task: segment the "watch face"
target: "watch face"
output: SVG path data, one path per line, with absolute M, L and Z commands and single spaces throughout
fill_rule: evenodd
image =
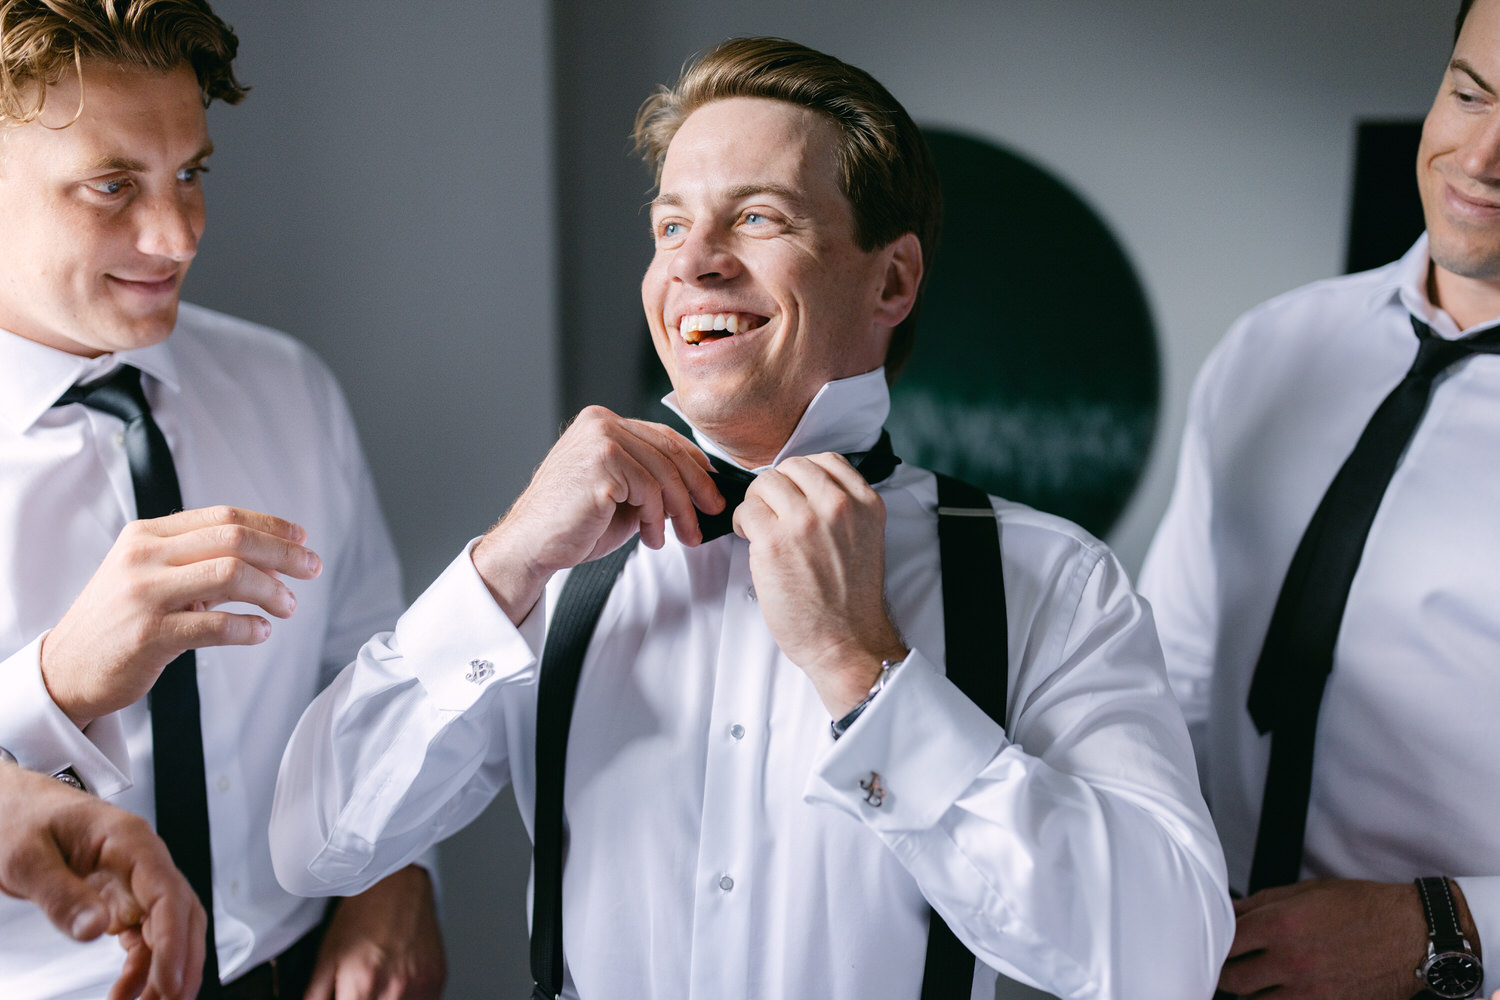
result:
M 1426 967 L 1424 977 L 1430 991 L 1445 1000 L 1459 1000 L 1473 996 L 1479 989 L 1483 980 L 1482 966 L 1474 956 L 1461 952 L 1450 952 L 1434 956 Z

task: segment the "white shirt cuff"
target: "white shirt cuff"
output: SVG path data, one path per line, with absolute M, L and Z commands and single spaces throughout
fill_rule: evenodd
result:
M 472 562 L 470 553 L 476 538 L 466 548 L 398 620 L 395 631 L 396 645 L 413 666 L 413 674 L 427 692 L 434 707 L 441 711 L 465 712 L 493 683 L 530 680 L 538 654 L 525 634 L 536 629 L 517 629 L 496 602 Z M 534 610 L 523 626 L 537 619 L 540 626 L 542 616 Z
M 115 796 L 131 786 L 130 760 L 118 714 L 113 713 L 95 720 L 81 732 L 51 698 L 41 674 L 40 650 L 45 633 L 0 663 L 0 745 L 14 755 L 21 766 L 49 775 L 70 767 L 89 791 L 101 797 Z
M 842 738 L 834 742 L 811 774 L 804 793 L 805 801 L 833 805 L 886 835 L 932 828 L 1008 743 L 1003 729 L 915 650 L 908 657 Z

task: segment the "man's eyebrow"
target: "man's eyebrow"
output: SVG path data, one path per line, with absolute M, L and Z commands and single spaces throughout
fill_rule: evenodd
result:
M 720 195 L 728 201 L 739 201 L 764 195 L 774 196 L 790 203 L 794 206 L 800 206 L 805 202 L 802 194 L 790 188 L 774 183 L 749 183 L 726 188 Z M 648 207 L 654 209 L 659 206 L 678 207 L 684 205 L 684 198 L 673 193 L 664 193 L 659 195 L 650 202 Z
M 1450 71 L 1458 71 L 1467 75 L 1482 89 L 1492 95 L 1496 94 L 1495 88 L 1480 75 L 1471 64 L 1461 58 L 1454 58 L 1450 64 Z
M 105 155 L 88 162 L 84 168 L 91 171 L 145 172 L 148 168 L 142 161 L 117 155 Z M 213 144 L 210 142 L 185 161 L 184 166 L 202 161 L 212 154 L 214 150 Z

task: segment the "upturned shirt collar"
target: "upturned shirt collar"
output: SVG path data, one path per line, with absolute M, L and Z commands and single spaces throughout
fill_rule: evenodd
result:
M 770 465 L 745 471 L 760 472 L 792 456 L 833 452 L 848 453 L 868 450 L 876 444 L 890 409 L 889 391 L 882 366 L 868 373 L 825 383 L 810 403 L 789 438 Z M 722 461 L 739 468 L 745 468 L 732 458 L 715 442 L 695 426 L 679 407 L 674 390 L 661 400 L 688 424 L 698 445 L 716 461 Z
M 1500 325 L 1500 316 L 1466 330 L 1460 330 L 1455 320 L 1445 311 L 1431 302 L 1428 295 L 1428 282 L 1431 266 L 1428 234 L 1424 233 L 1403 257 L 1387 268 L 1385 278 L 1377 285 L 1376 301 L 1379 305 L 1399 303 L 1409 314 L 1425 322 L 1437 335 L 1447 339 L 1463 337 Z
M 70 386 L 104 377 L 122 364 L 131 364 L 158 381 L 170 392 L 180 390 L 176 366 L 166 341 L 147 347 L 105 354 L 95 358 L 80 357 L 0 329 L 0 428 L 16 434 L 25 434 Z

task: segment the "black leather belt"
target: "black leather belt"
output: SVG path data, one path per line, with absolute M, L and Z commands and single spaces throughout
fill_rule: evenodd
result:
M 301 1000 L 311 978 L 325 926 L 321 923 L 278 956 L 248 971 L 222 987 L 222 1000 Z

